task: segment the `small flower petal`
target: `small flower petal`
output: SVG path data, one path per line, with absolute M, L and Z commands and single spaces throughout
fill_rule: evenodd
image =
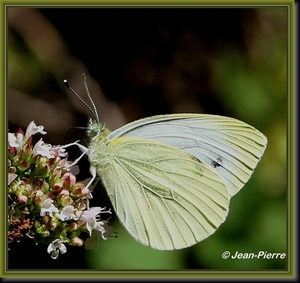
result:
M 51 218 L 53 215 L 53 213 L 55 213 L 59 212 L 58 208 L 56 208 L 53 204 L 53 200 L 49 198 L 45 200 L 41 205 L 40 217 L 41 216 L 45 216 L 47 212 Z
M 111 213 L 110 210 L 106 211 L 102 211 L 104 210 L 104 208 L 98 207 L 93 207 L 89 209 L 84 211 L 83 214 L 79 219 L 86 222 L 86 228 L 91 236 L 92 235 L 92 231 L 95 230 L 99 231 L 103 236 L 105 232 L 104 223 L 106 222 L 102 221 L 97 221 L 96 216 L 100 213 Z
M 8 185 L 10 185 L 14 179 L 15 180 L 18 176 L 18 175 L 14 173 L 8 173 Z
M 51 145 L 43 142 L 41 138 L 35 145 L 33 149 L 33 156 L 35 156 L 39 155 L 49 158 L 53 157 L 52 156 L 51 149 Z
M 60 214 L 60 219 L 63 221 L 72 220 L 72 219 L 76 220 L 80 217 L 77 214 L 77 210 L 71 205 L 66 205 L 62 210 Z
M 81 216 L 80 220 L 86 221 L 91 220 L 91 219 L 96 217 L 96 215 L 97 215 L 101 212 L 102 208 L 100 207 L 92 207 L 89 209 L 84 211 L 83 215 Z
M 37 126 L 34 122 L 33 120 L 28 126 L 25 134 L 25 140 L 26 140 L 31 136 L 37 133 L 44 134 L 48 133 L 44 131 L 43 132 L 44 126 Z

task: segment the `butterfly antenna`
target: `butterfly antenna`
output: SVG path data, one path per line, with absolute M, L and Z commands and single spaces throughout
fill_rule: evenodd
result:
M 95 118 L 98 123 L 99 124 L 100 124 L 100 120 L 98 114 L 97 109 L 93 100 L 90 94 L 87 83 L 86 75 L 87 74 L 83 73 L 83 79 L 85 88 L 90 101 L 94 111 L 93 110 L 93 114 Z
M 84 72 L 83 76 L 84 84 L 87 91 L 88 96 L 90 101 L 91 101 L 93 108 L 93 109 L 89 106 L 75 90 L 71 87 L 66 79 L 63 82 L 68 89 L 86 106 L 90 111 L 98 123 L 100 123 L 99 117 L 97 111 L 97 110 L 89 92 L 88 89 L 86 81 L 86 76 Z

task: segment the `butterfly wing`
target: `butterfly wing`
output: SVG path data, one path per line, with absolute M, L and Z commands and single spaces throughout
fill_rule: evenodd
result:
M 190 246 L 204 239 L 213 233 L 227 217 L 230 197 L 220 175 L 208 166 L 184 151 L 168 145 L 153 141 L 133 138 L 118 138 L 107 144 L 106 157 L 101 159 L 97 155 L 97 151 L 91 145 L 92 159 L 96 158 L 98 163 L 97 170 L 107 191 L 119 220 L 136 240 L 155 249 L 164 250 L 179 249 Z
M 222 116 L 199 114 L 173 114 L 169 115 L 159 115 L 135 121 L 124 126 L 112 132 L 108 137 L 109 141 L 121 137 L 136 137 L 161 142 L 185 150 L 200 160 L 219 172 L 231 196 L 235 195 L 244 185 L 249 179 L 252 173 L 264 152 L 267 145 L 267 139 L 261 132 L 249 125 L 236 119 Z

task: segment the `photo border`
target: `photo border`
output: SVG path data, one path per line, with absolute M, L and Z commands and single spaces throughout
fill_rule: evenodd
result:
M 1 210 L 0 227 L 6 227 L 7 201 L 6 187 L 7 167 L 6 162 L 7 126 L 8 120 L 6 107 L 7 103 L 6 94 L 6 71 L 7 67 L 6 56 L 7 14 L 8 7 L 29 7 L 36 8 L 53 6 L 58 7 L 85 7 L 89 6 L 108 7 L 165 7 L 216 7 L 220 8 L 225 7 L 247 7 L 283 5 L 289 7 L 288 32 L 288 64 L 287 69 L 288 81 L 288 144 L 289 148 L 287 149 L 288 161 L 288 190 L 287 195 L 289 207 L 288 208 L 288 237 L 287 254 L 288 258 L 287 263 L 288 267 L 288 271 L 235 271 L 201 270 L 155 271 L 121 271 L 115 270 L 111 271 L 79 270 L 72 270 L 68 271 L 62 270 L 50 271 L 8 271 L 6 268 L 7 244 L 6 233 L 0 233 L 0 239 L 2 256 L 0 262 L 0 278 L 16 278 L 20 279 L 39 278 L 51 278 L 72 279 L 72 281 L 81 280 L 84 278 L 130 279 L 134 278 L 187 279 L 224 279 L 230 280 L 238 278 L 282 279 L 287 278 L 291 279 L 296 277 L 296 270 L 297 266 L 296 257 L 297 248 L 295 235 L 296 231 L 296 218 L 295 210 L 296 206 L 295 175 L 295 158 L 297 158 L 295 141 L 296 137 L 296 115 L 295 76 L 296 68 L 295 64 L 296 52 L 295 46 L 296 42 L 296 4 L 292 1 L 200 1 L 157 1 L 137 1 L 133 0 L 117 1 L 103 1 L 99 0 L 89 1 L 52 0 L 44 1 L 17 1 L 11 0 L 4 1 L 0 0 L 1 36 L 1 74 L 0 78 L 1 90 L 1 115 L 0 130 L 3 135 L 0 141 L 1 151 L 2 178 L 4 186 Z

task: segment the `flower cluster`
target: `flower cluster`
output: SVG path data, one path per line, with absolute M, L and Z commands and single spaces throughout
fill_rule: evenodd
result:
M 30 122 L 25 133 L 21 129 L 16 133 L 8 133 L 8 200 L 9 204 L 8 219 L 9 228 L 8 235 L 8 243 L 19 242 L 26 236 L 32 238 L 37 244 L 44 243 L 48 246 L 47 251 L 53 259 L 67 251 L 67 245 L 80 246 L 96 249 L 99 235 L 105 240 L 113 234 L 112 227 L 108 226 L 108 220 L 100 220 L 100 213 L 112 213 L 100 207 L 89 207 L 89 200 L 92 196 L 92 191 L 85 186 L 85 182 L 76 181 L 75 172 L 77 167 L 66 159 L 68 155 L 64 148 L 44 143 L 42 138 L 33 145 L 33 134 L 46 134 L 43 127 Z

